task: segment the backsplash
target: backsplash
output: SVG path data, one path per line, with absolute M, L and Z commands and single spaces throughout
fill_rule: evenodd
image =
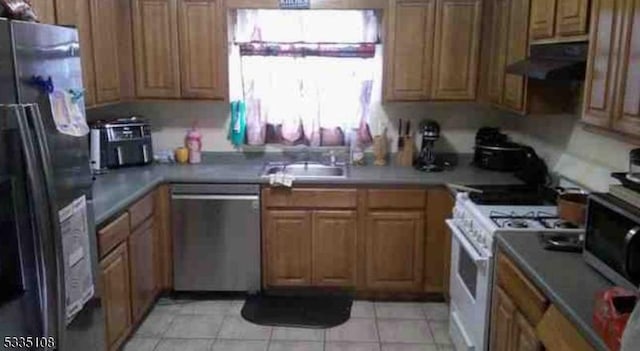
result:
M 524 117 L 504 112 L 474 103 L 396 103 L 383 105 L 379 102 L 374 104 L 370 123 L 373 135 L 386 126 L 389 140 L 396 140 L 398 119 L 411 120 L 415 132 L 421 120 L 432 119 L 440 123 L 443 137 L 435 144 L 438 152 L 472 153 L 477 129 L 483 126 L 499 126 L 517 141 L 533 146 L 554 172 L 588 188 L 598 191 L 606 191 L 610 182 L 609 172 L 627 169 L 628 152 L 634 145 L 584 130 L 577 115 L 528 116 Z M 154 150 L 172 149 L 182 144 L 187 129 L 195 123 L 203 134 L 203 147 L 205 151 L 222 152 L 235 150 L 227 138 L 229 115 L 228 104 L 220 102 L 186 101 L 156 102 L 128 103 L 91 110 L 89 114 L 90 120 L 109 117 L 138 115 L 150 118 L 154 132 Z M 283 146 L 271 145 L 264 148 L 247 148 L 242 151 L 282 151 Z M 396 145 L 392 141 L 390 150 L 395 151 Z M 416 146 L 419 147 L 419 136 L 416 135 Z
M 183 144 L 185 133 L 195 123 L 203 134 L 203 150 L 218 152 L 235 150 L 227 138 L 229 115 L 228 104 L 220 102 L 184 101 L 156 102 L 128 103 L 89 110 L 89 120 L 136 115 L 149 118 L 153 127 L 154 150 L 172 149 Z M 396 140 L 398 118 L 411 120 L 413 132 L 417 131 L 420 121 L 427 119 L 432 119 L 440 123 L 442 130 L 442 138 L 435 145 L 440 152 L 472 153 L 476 129 L 486 125 L 502 125 L 504 130 L 509 130 L 509 125 L 515 125 L 513 116 L 473 103 L 399 103 L 383 105 L 377 102 L 372 108 L 372 115 L 370 123 L 372 134 L 378 134 L 386 125 L 388 139 Z M 265 151 L 280 151 L 283 147 L 276 145 L 268 145 Z M 416 135 L 416 146 L 419 146 L 419 136 Z M 391 143 L 392 151 L 395 151 L 395 143 Z M 254 147 L 246 149 L 251 151 Z
M 517 120 L 515 138 L 534 147 L 537 151 L 548 163 L 550 168 L 554 172 L 594 191 L 608 191 L 608 186 L 611 182 L 610 173 L 614 171 L 625 171 L 628 167 L 628 154 L 630 150 L 638 146 L 616 139 L 585 130 L 581 123 L 578 115 L 557 115 L 553 116 L 528 116 Z

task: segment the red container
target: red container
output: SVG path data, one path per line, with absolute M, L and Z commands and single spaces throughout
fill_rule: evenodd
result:
M 593 319 L 594 327 L 603 339 L 610 350 L 617 351 L 620 349 L 621 339 L 628 320 L 637 300 L 637 295 L 632 291 L 619 287 L 615 287 L 598 293 L 594 310 Z

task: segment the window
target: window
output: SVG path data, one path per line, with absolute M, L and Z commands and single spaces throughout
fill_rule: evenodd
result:
M 378 32 L 378 19 L 374 11 L 286 10 L 237 10 L 232 60 L 236 60 L 238 80 L 235 98 L 246 105 L 246 144 L 261 145 L 267 143 L 279 143 L 287 145 L 335 146 L 344 145 L 351 135 L 361 144 L 369 143 L 371 138 L 368 128 L 372 91 L 381 66 Z

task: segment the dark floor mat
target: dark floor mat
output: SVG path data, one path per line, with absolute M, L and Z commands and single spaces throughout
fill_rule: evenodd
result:
M 343 294 L 327 294 L 299 296 L 289 296 L 285 294 L 259 294 L 250 296 L 246 300 L 241 313 L 246 320 L 259 325 L 311 328 L 328 328 L 340 325 L 346 322 L 350 317 L 352 302 L 352 296 Z

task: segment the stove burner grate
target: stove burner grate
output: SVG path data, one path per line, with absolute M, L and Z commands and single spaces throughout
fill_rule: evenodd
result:
M 517 212 L 506 213 L 498 211 L 491 211 L 489 218 L 500 228 L 504 228 L 523 229 L 539 227 L 545 229 L 572 229 L 576 227 L 569 227 L 570 223 L 561 220 L 558 216 L 542 211 L 532 211 L 524 213 L 515 213 Z

